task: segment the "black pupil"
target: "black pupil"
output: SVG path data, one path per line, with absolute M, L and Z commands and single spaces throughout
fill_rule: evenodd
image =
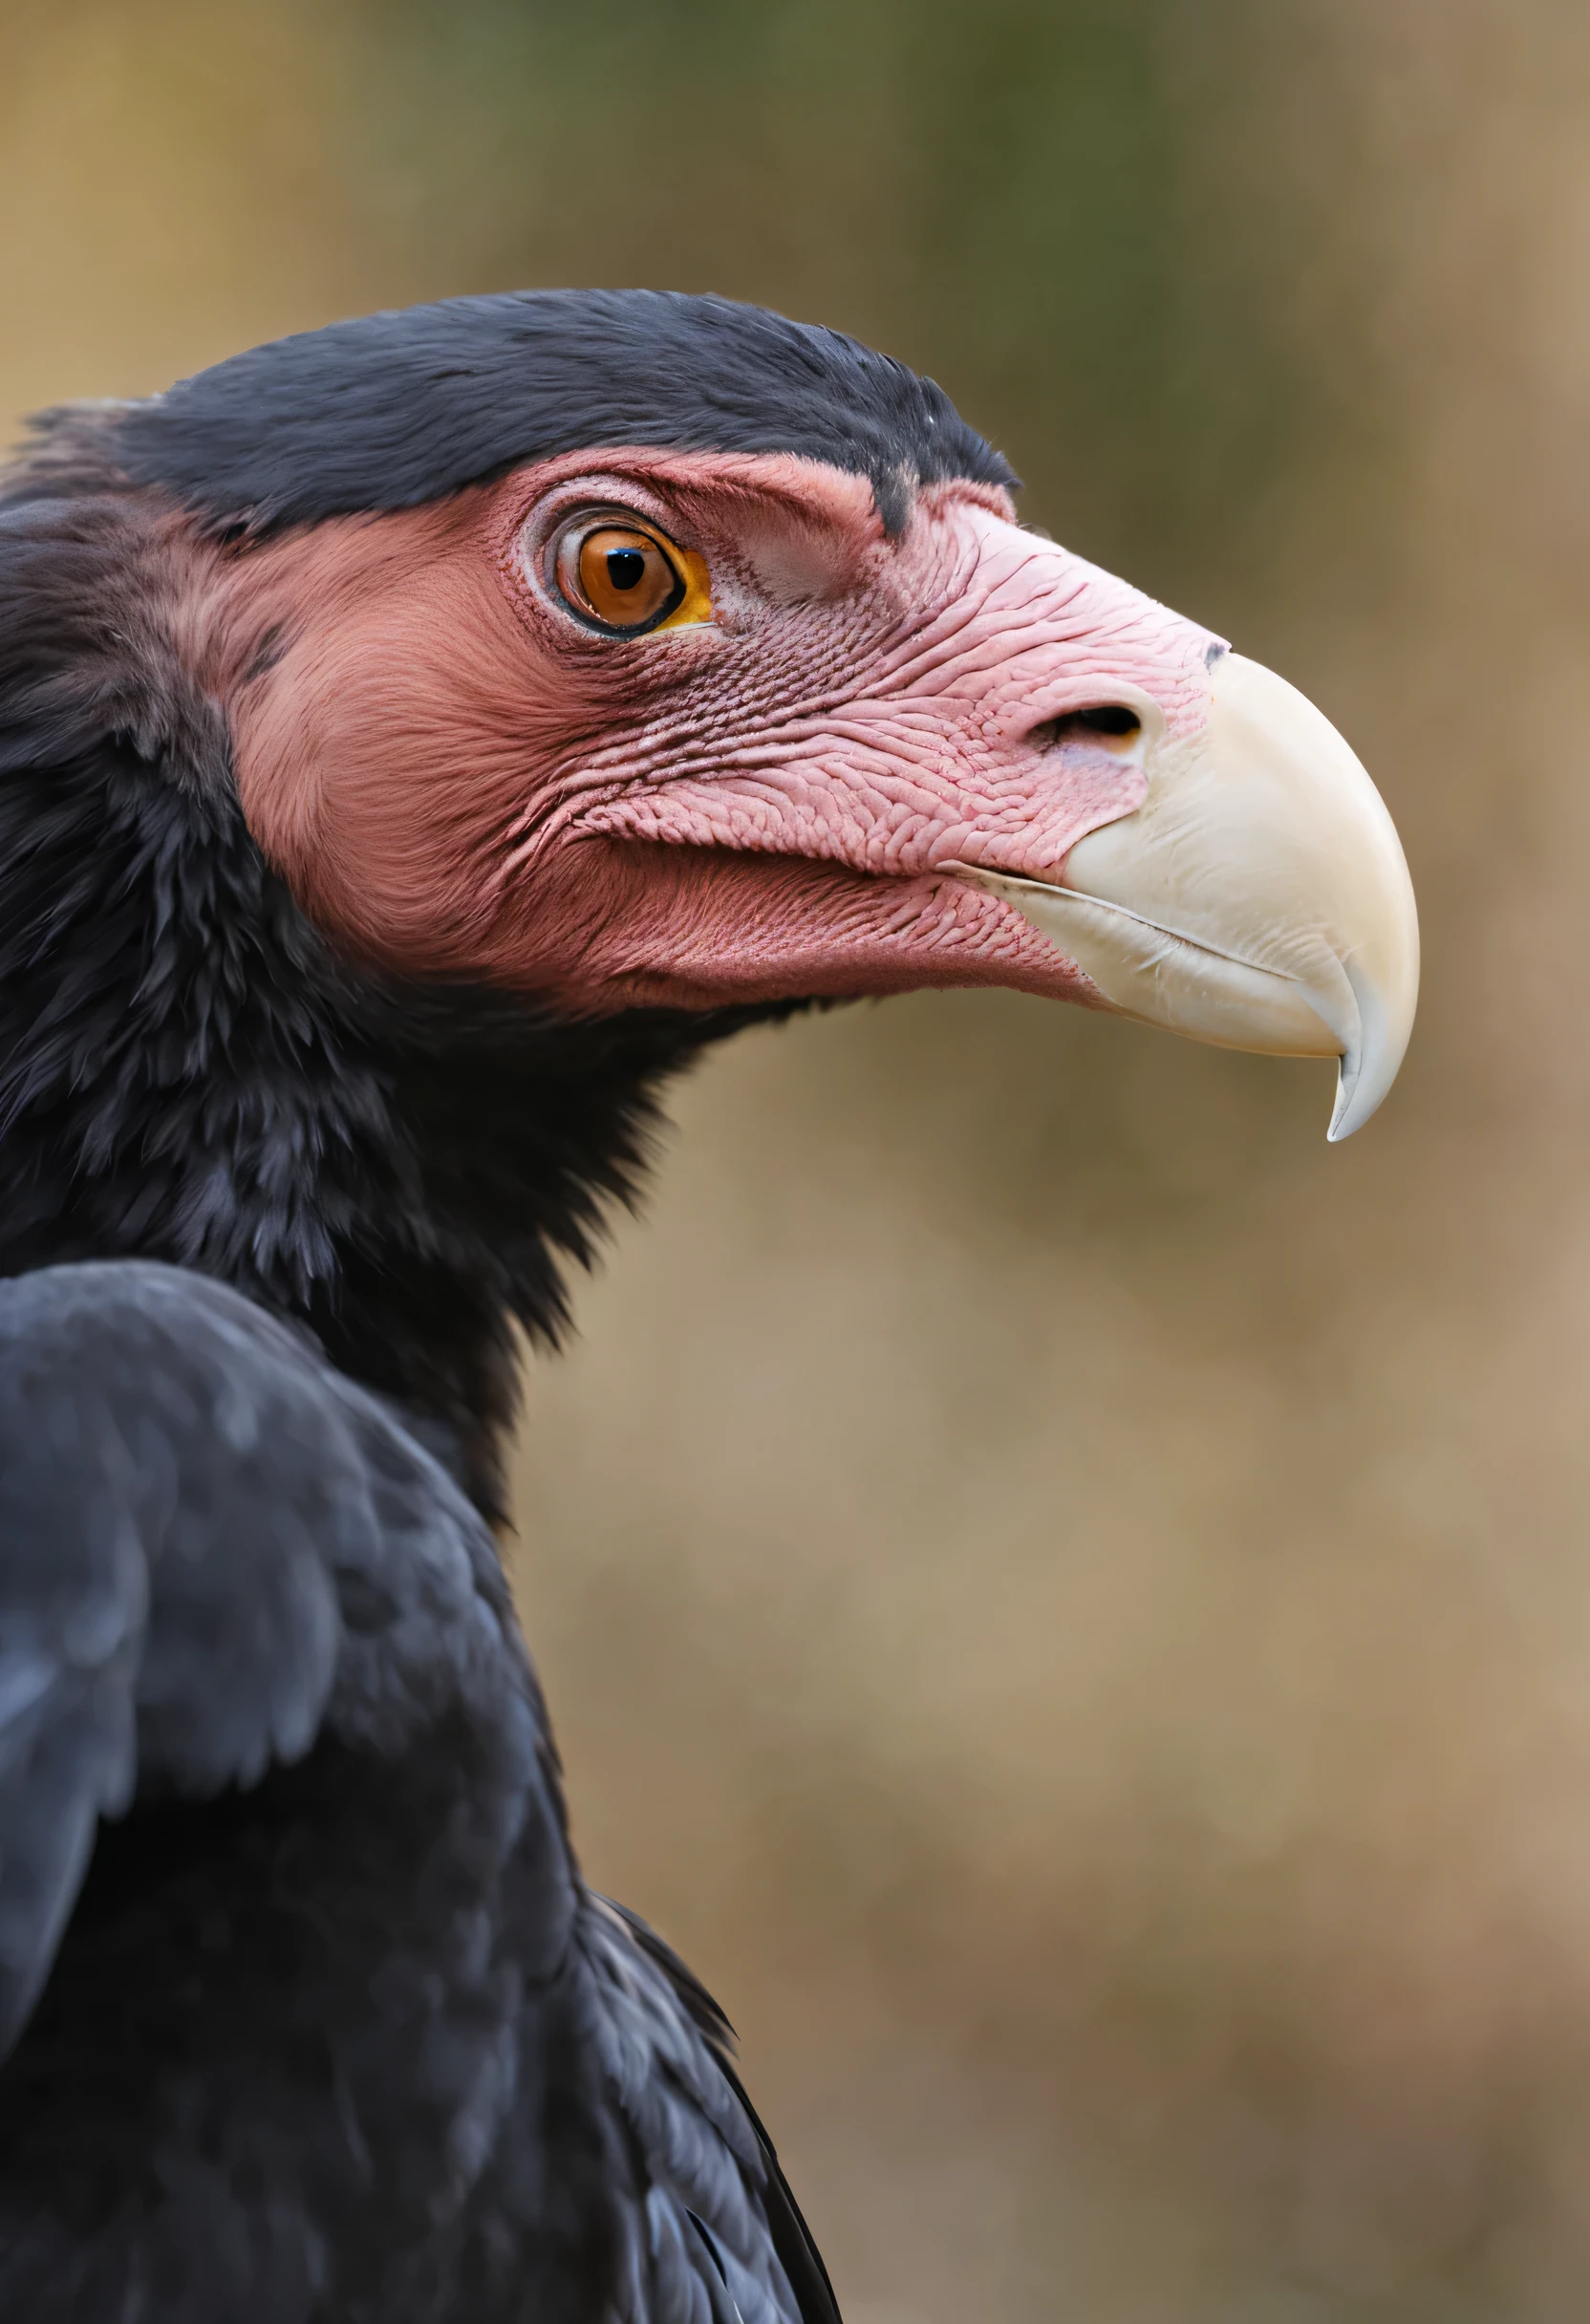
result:
M 638 586 L 645 574 L 645 558 L 643 552 L 634 549 L 618 549 L 607 551 L 606 560 L 608 578 L 611 585 L 616 592 L 628 592 Z

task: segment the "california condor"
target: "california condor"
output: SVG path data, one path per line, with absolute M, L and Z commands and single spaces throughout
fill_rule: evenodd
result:
M 0 482 L 0 2314 L 11 2324 L 812 2324 L 837 2314 L 821 2264 L 735 2073 L 718 2009 L 655 1936 L 584 1886 L 567 1835 L 555 1753 L 492 1541 L 515 1393 L 514 1327 L 553 1339 L 565 1317 L 560 1277 L 635 1181 L 659 1086 L 712 1042 L 800 1004 L 929 986 L 1013 985 L 1248 1047 L 1342 1057 L 1333 1136 L 1359 1126 L 1395 1076 L 1415 1003 L 1416 917 L 1396 834 L 1366 775 L 1322 718 L 1274 676 L 1016 520 L 1011 470 L 930 381 L 844 337 L 721 300 L 634 291 L 480 296 L 346 323 L 248 352 L 146 401 L 54 410 Z

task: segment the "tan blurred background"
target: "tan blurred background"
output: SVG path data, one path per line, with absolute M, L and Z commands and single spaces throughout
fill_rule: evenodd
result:
M 589 1869 L 668 1931 L 723 1996 L 854 2323 L 1538 2324 L 1590 2313 L 1590 1044 L 1583 1026 L 1590 873 L 1590 12 L 1573 0 L 0 0 L 0 414 L 73 394 L 142 392 L 263 336 L 444 291 L 569 280 L 710 287 L 849 328 L 935 375 L 1028 478 L 1027 515 L 1280 667 L 1326 706 L 1375 771 L 1405 832 L 1427 930 L 1426 1001 L 1404 1082 L 1365 1134 L 1327 1151 L 1328 1074 L 1224 1056 L 1028 1001 L 931 996 L 742 1040 L 685 1087 L 650 1211 L 579 1299 L 579 1344 L 532 1374 L 521 1475 L 523 1598 L 560 1726 Z

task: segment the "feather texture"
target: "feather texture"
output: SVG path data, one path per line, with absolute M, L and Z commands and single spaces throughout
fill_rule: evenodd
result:
M 0 2312 L 10 2324 L 654 2324 L 692 2316 L 828 2323 L 835 2311 L 723 2048 L 721 2023 L 655 1941 L 589 1896 L 568 1845 L 555 1750 L 485 1521 L 501 1508 L 499 1449 L 513 1409 L 513 1326 L 555 1337 L 564 1315 L 560 1267 L 589 1257 L 607 1204 L 629 1198 L 663 1077 L 748 1017 L 637 1011 L 600 1027 L 563 1024 L 508 995 L 385 983 L 333 957 L 259 854 L 232 795 L 227 733 L 175 653 L 164 520 L 108 458 L 101 425 L 77 419 L 0 490 Z
M 721 2051 L 722 2028 L 655 1940 L 585 1891 L 568 1845 L 555 1754 L 488 1532 L 463 1495 L 383 1405 L 334 1371 L 304 1338 L 225 1286 L 155 1263 L 45 1268 L 0 1287 L 0 2005 L 12 2055 L 0 2079 L 0 2310 L 9 2317 L 121 2318 L 157 2292 L 167 2324 L 228 2314 L 254 2324 L 451 2315 L 790 2324 L 833 2313 L 797 2301 L 771 2226 L 788 2198 Z M 122 1818 L 94 1850 L 97 1818 Z

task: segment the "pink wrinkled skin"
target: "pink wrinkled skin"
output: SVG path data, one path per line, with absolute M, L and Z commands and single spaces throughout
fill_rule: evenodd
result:
M 582 1012 L 990 983 L 1086 1000 L 1087 979 L 1007 906 L 945 869 L 963 864 L 1053 878 L 1078 837 L 1140 803 L 1144 775 L 1100 738 L 1051 731 L 1068 712 L 1146 698 L 1172 732 L 1193 732 L 1206 717 L 1208 633 L 1016 524 L 1003 494 L 965 484 L 921 490 L 902 537 L 886 539 L 866 481 L 793 456 L 682 455 L 635 450 L 552 461 L 415 512 L 336 520 L 253 549 L 217 552 L 196 624 L 200 674 L 231 717 L 241 798 L 250 828 L 313 919 L 357 955 L 412 973 L 463 976 L 536 992 Z M 543 546 L 560 520 L 593 502 L 631 507 L 708 560 L 713 622 L 628 641 L 596 635 L 570 617 L 543 582 Z

